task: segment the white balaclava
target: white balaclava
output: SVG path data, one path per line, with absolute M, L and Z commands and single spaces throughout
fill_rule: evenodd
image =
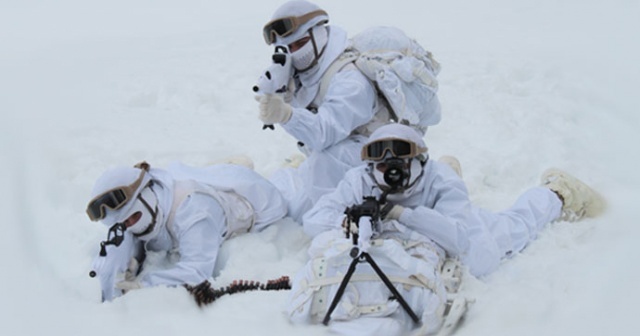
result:
M 121 223 L 137 212 L 141 213 L 139 220 L 132 226 L 126 229 L 142 240 L 150 240 L 156 236 L 163 222 L 164 218 L 162 210 L 158 205 L 159 201 L 157 196 L 153 189 L 154 187 L 149 173 L 145 173 L 141 184 L 124 206 L 118 210 L 105 209 L 105 217 L 101 220 L 103 224 L 110 227 L 117 223 Z M 140 175 L 142 169 L 130 167 L 118 167 L 107 171 L 97 180 L 91 194 L 91 199 L 108 191 L 116 188 L 133 184 Z M 153 225 L 151 229 L 148 228 Z
M 381 126 L 369 136 L 368 144 L 383 139 L 398 139 L 414 143 L 419 148 L 426 150 L 426 145 L 420 134 L 412 127 L 396 123 Z M 391 200 L 395 197 L 407 197 L 411 195 L 417 182 L 422 176 L 424 171 L 423 168 L 427 158 L 423 153 L 415 157 L 403 159 L 404 163 L 409 165 L 407 182 L 406 180 L 402 188 L 398 191 L 397 195 L 391 194 L 387 198 Z M 393 157 L 390 152 L 386 152 L 384 158 L 379 161 L 367 161 L 369 166 L 368 170 L 376 183 L 382 190 L 388 190 L 390 187 L 384 178 L 384 173 L 375 168 L 375 165 Z
M 129 210 L 127 215 L 130 216 L 138 212 L 142 213 L 140 219 L 132 226 L 127 229 L 140 239 L 145 241 L 153 239 L 158 233 L 164 218 L 163 213 L 159 205 L 159 201 L 157 196 L 153 189 L 155 186 L 151 185 L 142 189 L 140 193 L 133 202 L 133 206 Z
M 299 71 L 306 71 L 318 63 L 320 57 L 323 53 L 328 41 L 328 34 L 327 27 L 323 25 L 319 25 L 312 28 L 307 35 L 310 35 L 310 40 L 301 48 L 291 54 L 294 68 Z

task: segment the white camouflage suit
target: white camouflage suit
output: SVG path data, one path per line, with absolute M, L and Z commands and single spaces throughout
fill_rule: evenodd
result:
M 137 239 L 144 241 L 146 250 L 177 252 L 178 260 L 171 268 L 143 272 L 136 281 L 143 287 L 162 285 L 171 286 L 185 284 L 196 285 L 211 277 L 213 273 L 220 246 L 224 240 L 236 234 L 263 229 L 286 215 L 286 205 L 279 192 L 270 182 L 252 170 L 243 166 L 228 164 L 220 164 L 204 168 L 196 168 L 177 163 L 171 165 L 166 169 L 151 168 L 148 172 L 152 182 L 151 189 L 157 198 L 158 214 L 158 221 L 152 233 Z M 106 225 L 123 221 L 131 215 L 126 205 L 121 211 L 111 211 L 103 221 Z M 127 237 L 132 237 L 126 230 Z
M 297 169 L 286 168 L 276 172 L 271 178 L 289 202 L 290 216 L 299 220 L 304 212 L 324 194 L 332 190 L 342 178 L 346 171 L 362 163 L 359 158 L 359 152 L 367 137 L 353 131 L 370 122 L 375 117 L 377 100 L 375 91 L 370 81 L 356 68 L 346 69 L 335 74 L 332 79 L 322 103 L 318 105 L 315 113 L 306 108 L 313 102 L 319 89 L 321 77 L 334 60 L 344 51 L 348 44 L 346 32 L 335 26 L 328 26 L 329 36 L 327 46 L 317 65 L 309 71 L 299 74 L 298 89 L 291 100 L 292 111 L 291 120 L 280 125 L 290 134 L 304 145 L 304 149 L 308 154 L 306 159 Z
M 261 100 L 261 117 L 277 115 L 276 121 L 282 128 L 296 139 L 307 158 L 297 169 L 285 168 L 274 173 L 271 179 L 289 203 L 289 215 L 299 222 L 303 215 L 323 195 L 333 190 L 348 170 L 362 164 L 359 153 L 368 136 L 379 127 L 399 118 L 390 111 L 387 102 L 378 91 L 371 80 L 355 64 L 354 49 L 357 43 L 366 50 L 391 48 L 400 44 L 403 48 L 418 52 L 406 36 L 398 30 L 378 30 L 367 37 L 360 37 L 359 42 L 348 39 L 346 31 L 334 25 L 326 25 L 330 17 L 324 13 L 301 25 L 287 36 L 273 35 L 274 39 L 267 41 L 274 46 L 289 46 L 294 70 L 292 95 L 285 95 L 286 106 L 272 109 L 264 108 L 272 105 L 269 98 Z M 429 68 L 416 66 L 421 63 L 417 59 L 400 57 L 394 61 L 393 66 L 415 75 L 414 70 L 428 76 L 435 85 L 425 92 L 419 90 L 420 108 L 426 116 L 414 117 L 421 119 L 416 126 L 424 133 L 427 126 L 438 124 L 440 117 L 440 104 L 436 94 L 437 86 L 435 77 L 440 68 L 429 61 Z M 305 0 L 293 0 L 285 3 L 277 9 L 272 17 L 272 22 L 291 17 L 301 18 L 308 14 L 323 10 L 316 5 Z M 403 90 L 402 82 L 388 64 L 385 69 L 385 87 L 393 87 L 398 90 Z M 380 79 L 375 61 L 361 63 L 370 75 Z M 305 38 L 310 38 L 300 49 L 291 48 Z M 375 43 L 378 37 L 387 42 L 380 44 Z M 406 96 L 395 92 L 394 97 Z M 409 104 L 414 100 L 406 100 L 403 104 Z
M 377 93 L 371 81 L 351 63 L 328 71 L 333 63 L 340 57 L 350 44 L 347 34 L 344 30 L 334 25 L 326 25 L 318 20 L 328 19 L 328 15 L 322 15 L 296 28 L 295 32 L 285 37 L 277 36 L 272 45 L 290 45 L 313 32 L 318 50 L 319 57 L 315 57 L 316 63 L 305 69 L 297 70 L 294 76 L 295 87 L 289 102 L 291 109 L 291 118 L 279 125 L 303 145 L 301 149 L 307 156 L 305 161 L 297 168 L 285 168 L 275 172 L 270 179 L 278 187 L 289 204 L 289 215 L 299 222 L 303 214 L 323 195 L 333 190 L 348 170 L 363 163 L 358 157 L 361 147 L 372 130 L 381 125 L 389 122 L 388 112 L 378 99 Z M 306 1 L 289 1 L 277 9 L 272 18 L 297 17 L 321 9 L 316 5 Z M 293 65 L 300 59 L 310 61 L 309 56 L 315 56 L 311 47 L 313 41 L 309 41 L 301 50 L 292 52 Z M 328 81 L 325 88 L 321 89 L 323 79 Z
M 495 270 L 502 259 L 522 250 L 537 234 L 542 227 L 560 216 L 562 203 L 554 192 L 544 187 L 531 188 L 521 195 L 514 205 L 502 212 L 495 213 L 473 206 L 469 199 L 467 190 L 461 178 L 446 164 L 428 160 L 423 168 L 424 173 L 408 192 L 388 195 L 388 203 L 404 206 L 399 219 L 382 221 L 379 233 L 375 234 L 369 252 L 391 278 L 428 279 L 420 286 L 408 287 L 392 280 L 398 289 L 423 322 L 421 334 L 436 332 L 441 322 L 441 307 L 447 294 L 443 292 L 439 271 L 445 257 L 458 258 L 469 270 L 472 275 L 482 276 Z M 351 241 L 345 239 L 341 227 L 344 217 L 345 208 L 362 203 L 363 196 L 375 196 L 378 200 L 382 192 L 368 171 L 368 166 L 360 166 L 349 171 L 334 191 L 324 196 L 303 218 L 304 231 L 314 238 L 310 251 L 311 261 L 294 277 L 292 295 L 288 305 L 290 317 L 294 322 L 317 323 L 324 315 L 330 303 L 318 304 L 319 300 L 332 299 L 339 283 L 322 278 L 336 274 L 343 274 L 347 271 Z M 341 303 L 333 314 L 330 326 L 334 332 L 352 335 L 402 335 L 415 326 L 397 302 L 388 299 L 389 292 L 380 280 L 353 282 L 347 289 Z M 371 273 L 370 267 L 361 263 L 356 272 Z M 367 308 L 377 305 L 385 308 L 374 312 Z M 319 265 L 323 266 L 319 273 Z
M 286 204 L 277 189 L 269 182 L 254 171 L 243 166 L 226 164 L 220 164 L 204 168 L 195 168 L 180 164 L 176 164 L 169 167 L 166 173 L 159 169 L 152 169 L 151 174 L 165 189 L 161 194 L 168 199 L 173 198 L 175 202 L 176 186 L 181 181 L 189 181 L 196 186 L 186 186 L 187 196 L 183 195 L 182 204 L 171 206 L 175 210 L 172 236 L 178 241 L 173 241 L 168 228 L 163 224 L 160 234 L 146 244 L 149 250 L 165 250 L 173 246 L 178 249 L 180 259 L 173 268 L 146 274 L 141 281 L 144 286 L 160 285 L 197 284 L 209 278 L 213 272 L 219 248 L 223 241 L 236 234 L 251 231 L 260 231 L 286 215 Z

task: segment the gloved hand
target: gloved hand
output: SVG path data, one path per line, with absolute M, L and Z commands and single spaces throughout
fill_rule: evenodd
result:
M 386 204 L 382 209 L 381 211 L 381 215 L 384 220 L 398 220 L 399 218 L 402 214 L 405 208 L 399 205 Z
M 116 283 L 115 287 L 122 290 L 126 293 L 131 290 L 140 289 L 144 286 L 138 281 L 130 281 L 124 280 L 117 283 Z
M 125 280 L 127 281 L 131 281 L 135 280 L 135 279 L 138 274 L 138 270 L 139 272 L 140 265 L 136 258 L 131 258 L 131 259 L 125 272 Z
M 256 96 L 256 100 L 260 103 L 259 107 L 260 111 L 259 118 L 263 123 L 269 125 L 277 123 L 286 123 L 291 118 L 292 108 L 289 104 L 285 102 L 282 96 L 277 94 L 265 94 L 260 96 Z

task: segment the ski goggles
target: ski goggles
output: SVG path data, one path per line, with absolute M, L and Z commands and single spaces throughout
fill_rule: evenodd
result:
M 264 26 L 263 31 L 263 36 L 266 43 L 271 44 L 275 43 L 277 35 L 281 37 L 285 37 L 292 34 L 301 26 L 317 16 L 323 15 L 327 16 L 328 14 L 323 10 L 316 10 L 301 16 L 293 17 L 295 16 L 276 19 L 271 21 Z
M 382 139 L 369 143 L 362 148 L 361 157 L 363 161 L 379 161 L 383 159 L 388 151 L 394 158 L 412 158 L 426 152 L 428 149 L 418 147 L 415 143 L 401 139 L 391 138 Z
M 89 202 L 86 211 L 87 214 L 92 221 L 97 221 L 105 218 L 106 214 L 106 209 L 117 210 L 121 208 L 131 199 L 132 199 L 135 193 L 138 189 L 144 178 L 145 171 L 143 170 L 135 181 L 131 185 L 119 187 L 110 190 L 97 196 Z

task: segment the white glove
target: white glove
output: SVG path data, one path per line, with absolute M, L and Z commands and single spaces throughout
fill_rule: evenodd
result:
M 385 220 L 398 220 L 399 218 L 402 214 L 405 208 L 399 205 L 393 205 L 392 207 L 384 217 Z
M 263 123 L 269 125 L 279 123 L 286 123 L 291 118 L 292 110 L 291 106 L 284 101 L 282 96 L 277 94 L 264 94 L 256 97 L 260 104 L 259 107 L 260 111 L 259 118 Z
M 127 281 L 131 281 L 135 280 L 136 276 L 137 276 L 140 265 L 136 258 L 131 258 L 131 259 L 125 272 L 125 280 Z
M 284 102 L 290 104 L 293 99 L 294 94 L 293 93 L 293 88 L 295 88 L 295 82 L 293 78 L 294 77 L 291 77 L 287 85 L 287 90 L 284 92 L 278 92 L 278 94 L 282 97 L 283 97 Z
M 126 293 L 131 290 L 141 289 L 143 287 L 141 283 L 138 281 L 129 281 L 125 280 L 117 283 L 116 283 L 115 287 L 122 290 Z

